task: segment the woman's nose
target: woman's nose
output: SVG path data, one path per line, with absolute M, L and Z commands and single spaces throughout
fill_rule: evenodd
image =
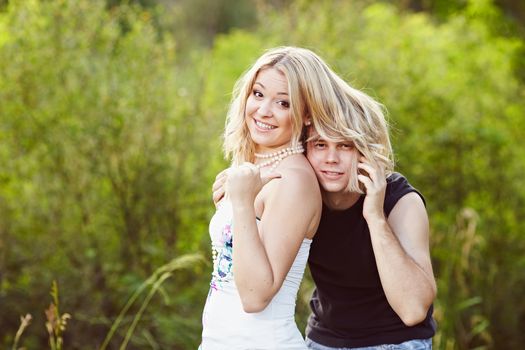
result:
M 273 115 L 272 109 L 271 106 L 271 101 L 262 101 L 260 105 L 259 104 L 258 112 L 261 117 L 268 117 Z

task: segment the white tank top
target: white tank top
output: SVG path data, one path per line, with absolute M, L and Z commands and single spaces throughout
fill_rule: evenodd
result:
M 216 212 L 210 222 L 209 229 L 212 243 L 213 257 L 213 269 L 209 292 L 203 314 L 203 328 L 201 350 L 266 349 L 288 349 L 307 350 L 306 346 L 294 320 L 296 297 L 305 269 L 312 240 L 305 238 L 301 244 L 299 251 L 279 291 L 263 311 L 256 313 L 245 313 L 233 277 L 232 254 L 232 207 L 229 201 L 223 200 L 219 204 Z

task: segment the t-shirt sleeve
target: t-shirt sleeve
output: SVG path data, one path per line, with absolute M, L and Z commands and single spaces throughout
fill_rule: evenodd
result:
M 412 186 L 404 176 L 399 173 L 392 173 L 387 179 L 387 187 L 385 196 L 384 209 L 385 215 L 388 217 L 391 211 L 400 198 L 409 193 L 414 192 L 418 194 L 426 205 L 425 199 L 421 193 L 416 189 Z

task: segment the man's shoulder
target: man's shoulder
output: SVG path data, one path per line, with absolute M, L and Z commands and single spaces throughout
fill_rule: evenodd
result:
M 385 199 L 384 210 L 387 216 L 399 200 L 406 195 L 413 192 L 417 194 L 422 200 L 425 205 L 426 203 L 425 199 L 420 191 L 413 186 L 403 174 L 396 172 L 394 172 L 387 177 L 387 187 L 385 195 Z

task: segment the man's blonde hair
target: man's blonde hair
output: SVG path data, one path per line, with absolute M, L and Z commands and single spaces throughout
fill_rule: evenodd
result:
M 386 111 L 384 106 L 365 93 L 352 87 L 330 70 L 330 89 L 323 90 L 324 97 L 327 102 L 322 108 L 318 109 L 316 105 L 312 105 L 309 112 L 312 116 L 313 125 L 319 137 L 335 142 L 352 142 L 358 151 L 370 161 L 384 168 L 387 176 L 394 170 L 394 157 L 389 135 L 389 126 L 385 117 Z M 349 191 L 363 193 L 356 176 L 352 176 L 348 185 Z M 356 169 L 350 169 L 351 172 L 357 174 L 357 163 L 353 165 Z
M 315 53 L 307 49 L 295 47 L 278 47 L 266 51 L 236 82 L 229 110 L 227 114 L 224 138 L 224 151 L 227 158 L 231 158 L 233 164 L 237 165 L 246 161 L 254 162 L 255 146 L 245 121 L 246 102 L 259 72 L 265 69 L 274 68 L 283 74 L 287 79 L 292 125 L 292 135 L 290 146 L 296 146 L 305 141 L 304 122 L 310 120 L 320 137 L 333 141 L 348 141 L 353 142 L 358 151 L 371 161 L 383 165 L 388 175 L 393 169 L 394 164 L 392 150 L 388 132 L 388 124 L 385 118 L 384 107 L 368 95 L 352 87 L 331 70 L 329 66 Z M 357 180 L 353 176 L 349 188 L 354 191 L 360 192 Z

